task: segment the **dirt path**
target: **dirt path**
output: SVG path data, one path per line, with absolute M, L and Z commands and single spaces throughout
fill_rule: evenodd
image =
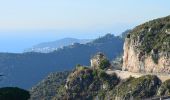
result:
M 169 79 L 170 79 L 170 74 L 165 75 L 157 74 L 149 73 L 145 74 L 141 73 L 135 73 L 126 71 L 114 70 L 115 71 L 110 70 L 109 72 L 109 70 L 105 72 L 109 74 L 116 73 L 118 76 L 119 77 L 122 79 L 126 79 L 130 77 L 131 76 L 136 78 L 140 77 L 144 75 L 154 75 L 158 76 L 159 79 L 163 82 Z

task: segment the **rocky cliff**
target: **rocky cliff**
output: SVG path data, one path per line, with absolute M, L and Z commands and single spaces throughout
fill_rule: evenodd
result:
M 165 73 L 170 73 L 170 16 L 167 16 L 167 17 L 156 19 L 145 23 L 136 27 L 131 31 L 130 31 L 125 40 L 124 47 L 123 65 L 122 69 L 125 70 L 127 70 L 133 72 L 143 72 L 160 73 L 164 72 Z

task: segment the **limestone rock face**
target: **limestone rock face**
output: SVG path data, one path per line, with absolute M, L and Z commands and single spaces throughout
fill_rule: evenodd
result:
M 122 69 L 125 70 L 127 70 L 133 72 L 143 72 L 160 73 L 164 72 L 165 73 L 170 73 L 170 34 L 166 31 L 170 29 L 170 16 L 167 17 L 158 19 L 157 19 L 143 24 L 139 26 L 138 26 L 130 32 L 127 36 L 125 40 L 124 47 L 123 65 Z

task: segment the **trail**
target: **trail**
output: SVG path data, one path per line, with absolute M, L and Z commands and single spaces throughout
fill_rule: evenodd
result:
M 117 77 L 120 77 L 120 79 L 126 79 L 130 77 L 131 76 L 135 78 L 138 78 L 145 75 L 155 75 L 163 82 L 169 79 L 170 79 L 170 74 L 163 74 L 149 73 L 135 73 L 127 71 L 115 70 L 107 70 L 106 72 L 107 74 L 111 74 L 115 73 L 119 76 Z

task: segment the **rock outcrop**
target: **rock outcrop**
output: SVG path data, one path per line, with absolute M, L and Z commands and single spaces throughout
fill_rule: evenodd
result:
M 95 98 L 99 98 L 100 100 L 104 100 L 103 97 L 104 99 L 106 95 L 105 93 L 113 89 L 119 82 L 120 81 L 116 74 L 112 74 L 110 75 L 101 70 L 98 70 L 81 66 L 81 67 L 76 68 L 69 76 L 67 79 L 67 81 L 64 87 L 61 88 L 66 89 L 60 94 L 63 96 L 56 96 L 55 95 L 54 100 L 62 99 L 60 100 L 95 100 Z
M 125 70 L 133 72 L 142 72 L 161 73 L 170 73 L 170 36 L 169 32 L 170 28 L 170 16 L 168 16 L 166 17 L 154 20 L 148 22 L 138 26 L 131 31 L 127 36 L 125 40 L 124 47 L 123 65 L 122 69 Z

